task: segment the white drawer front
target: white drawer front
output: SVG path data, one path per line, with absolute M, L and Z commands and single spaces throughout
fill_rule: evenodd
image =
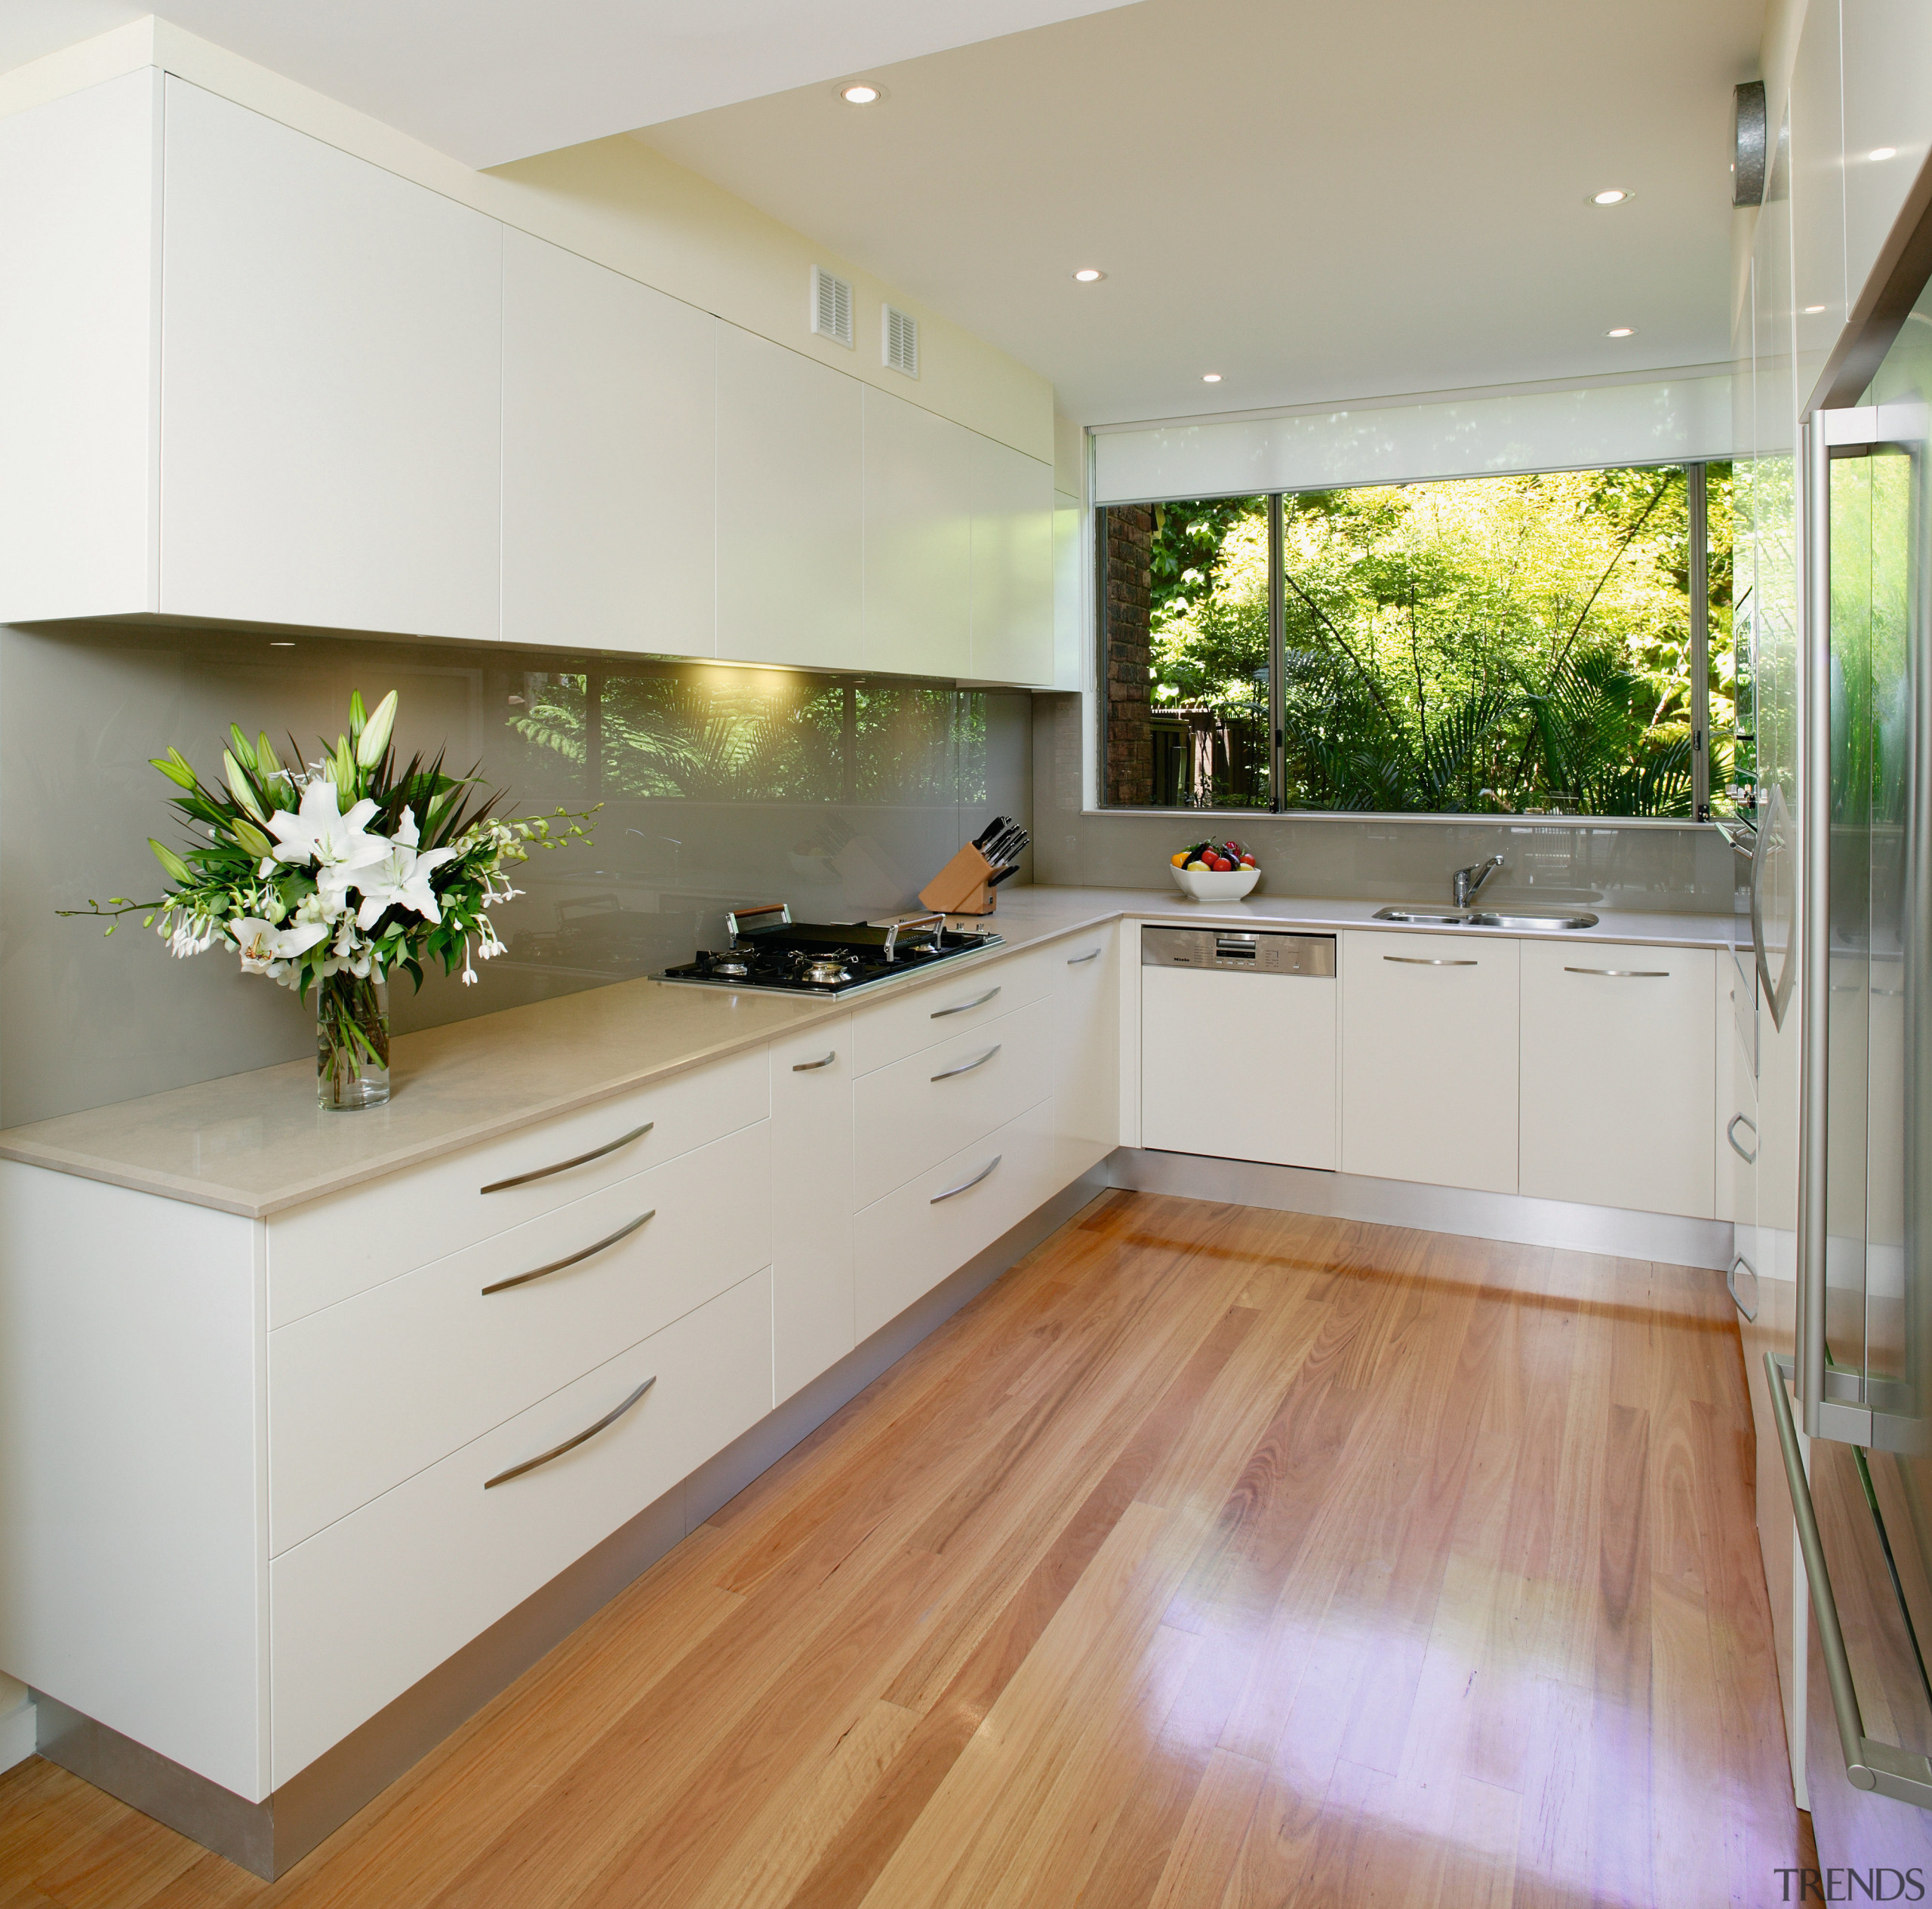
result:
M 1050 1098 L 860 1212 L 855 1221 L 857 1335 L 862 1341 L 1049 1198 L 1055 1187 L 1052 1104 Z
M 771 1406 L 771 1279 L 761 1272 L 273 1561 L 270 1568 L 274 1783 L 282 1784 L 764 1415 Z M 656 1384 L 613 1424 L 561 1457 L 491 1489 L 485 1481 L 561 1444 L 598 1421 L 654 1375 Z
M 526 1221 L 764 1118 L 769 1110 L 768 1059 L 758 1049 L 332 1197 L 272 1217 L 269 1222 L 269 1323 L 275 1328 Z M 540 1176 L 485 1194 L 482 1188 L 532 1173 Z M 582 1163 L 547 1172 L 589 1153 Z
M 624 1180 L 558 1210 L 270 1332 L 269 1352 L 271 1551 L 282 1552 L 770 1263 L 771 1238 L 769 1125 L 762 1121 L 675 1162 Z M 620 1232 L 646 1214 L 652 1216 L 602 1250 L 538 1278 L 486 1293 L 483 1289 L 563 1261 Z
M 860 1008 L 853 1015 L 854 1068 L 860 1076 L 891 1064 L 1048 995 L 1055 978 L 1048 959 L 1054 950 L 1048 947 L 974 962 L 961 971 L 894 999 Z
M 1051 1001 L 1042 999 L 865 1076 L 856 1083 L 854 1204 L 866 1206 L 1018 1115 L 1051 1092 L 1054 1046 Z

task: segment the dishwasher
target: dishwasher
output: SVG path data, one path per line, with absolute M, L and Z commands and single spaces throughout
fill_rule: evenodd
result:
M 1150 1149 L 1331 1170 L 1337 1165 L 1337 1008 L 1335 939 L 1333 935 L 1146 926 L 1141 929 L 1142 1145 Z

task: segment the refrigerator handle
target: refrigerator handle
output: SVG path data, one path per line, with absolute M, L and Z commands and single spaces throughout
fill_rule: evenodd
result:
M 1848 1778 L 1854 1786 L 1924 1809 L 1932 1809 L 1932 1760 L 1867 1739 L 1825 1559 L 1785 1384 L 1773 1353 L 1764 1354 L 1765 1371 L 1835 1715 Z

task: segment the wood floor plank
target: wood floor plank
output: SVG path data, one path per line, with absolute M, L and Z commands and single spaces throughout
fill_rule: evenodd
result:
M 1118 1190 L 1098 1200 L 856 1398 L 284 1878 L 264 1885 L 37 1759 L 0 1777 L 0 1909 L 1247 1909 L 1755 1904 L 1774 1867 L 1805 1860 L 1807 1825 L 1791 1802 L 1752 1507 L 1753 1441 L 1734 1311 L 1715 1273 Z

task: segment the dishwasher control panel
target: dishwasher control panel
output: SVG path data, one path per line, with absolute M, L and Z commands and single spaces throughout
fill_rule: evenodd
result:
M 1144 926 L 1141 931 L 1141 965 L 1144 967 L 1173 967 L 1328 978 L 1336 974 L 1336 941 L 1333 935 L 1226 929 Z

